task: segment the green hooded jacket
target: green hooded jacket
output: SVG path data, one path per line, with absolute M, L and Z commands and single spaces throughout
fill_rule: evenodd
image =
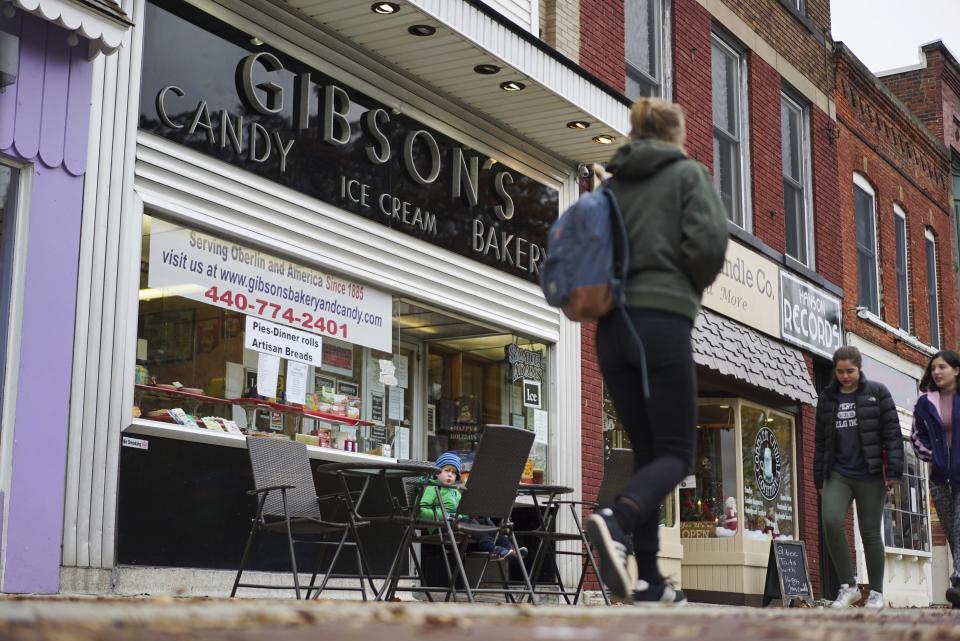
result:
M 729 232 L 725 209 L 704 166 L 686 156 L 680 147 L 652 139 L 640 139 L 622 146 L 607 165 L 607 170 L 615 176 L 608 183 L 619 203 L 629 236 L 630 252 L 626 296 L 627 307 L 653 309 L 676 313 L 694 320 L 699 310 L 703 291 L 712 283 L 723 267 Z
M 425 488 L 419 503 L 419 519 L 424 520 L 443 521 L 443 512 L 440 508 L 441 500 L 448 517 L 455 515 L 461 498 L 461 490 L 455 486 L 443 486 L 436 484 Z

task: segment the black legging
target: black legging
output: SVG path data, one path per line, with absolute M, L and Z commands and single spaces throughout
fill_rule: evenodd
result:
M 697 412 L 696 379 L 691 340 L 693 324 L 687 317 L 671 313 L 645 309 L 629 309 L 628 313 L 645 348 L 647 371 L 650 394 L 648 402 L 644 402 L 641 384 L 640 352 L 621 312 L 615 311 L 600 321 L 597 334 L 597 346 L 599 365 L 619 418 L 630 438 L 635 461 L 633 477 L 618 496 L 630 502 L 618 501 L 619 513 L 626 515 L 628 533 L 632 529 L 634 550 L 640 578 L 652 583 L 664 580 L 657 567 L 659 520 L 659 506 L 691 469 L 695 451 L 695 425 Z

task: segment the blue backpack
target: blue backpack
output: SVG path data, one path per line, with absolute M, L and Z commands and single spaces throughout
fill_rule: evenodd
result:
M 549 232 L 546 258 L 540 269 L 540 284 L 548 304 L 561 309 L 566 317 L 575 322 L 594 322 L 618 308 L 639 349 L 643 397 L 649 399 L 649 388 L 647 379 L 645 349 L 625 308 L 625 287 L 628 273 L 629 241 L 622 215 L 615 196 L 605 185 L 592 192 L 585 193 L 554 222 Z
M 624 223 L 615 196 L 608 188 L 602 186 L 592 192 L 585 193 L 554 222 L 549 232 L 547 256 L 540 269 L 540 283 L 546 299 L 551 306 L 560 308 L 569 319 L 578 322 L 592 322 L 608 314 L 614 307 L 623 303 L 627 268 L 628 240 Z

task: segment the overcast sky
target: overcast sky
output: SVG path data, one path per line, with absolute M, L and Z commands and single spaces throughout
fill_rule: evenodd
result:
M 871 71 L 876 72 L 913 65 L 919 62 L 919 46 L 938 39 L 943 41 L 955 57 L 960 59 L 960 0 L 831 0 L 833 39 L 844 42 Z

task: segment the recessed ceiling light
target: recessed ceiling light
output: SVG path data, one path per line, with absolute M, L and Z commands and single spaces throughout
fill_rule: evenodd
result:
M 413 35 L 422 37 L 431 36 L 435 34 L 437 30 L 436 27 L 424 24 L 418 24 L 416 25 L 412 25 L 408 28 L 408 32 Z
M 254 36 L 250 38 L 250 43 L 254 46 L 260 46 L 264 44 L 262 40 L 258 37 Z
M 390 2 L 377 2 L 371 5 L 371 10 L 377 14 L 386 15 L 394 14 L 398 12 L 400 8 L 396 3 Z
M 497 73 L 501 70 L 499 66 L 487 63 L 477 65 L 473 68 L 474 72 L 479 74 L 486 75 L 492 75 Z
M 567 128 L 583 130 L 589 128 L 590 123 L 585 121 L 579 120 L 573 120 L 565 124 Z
M 616 142 L 616 138 L 614 136 L 607 134 L 602 134 L 592 138 L 593 141 L 598 144 L 607 145 L 612 144 Z
M 505 91 L 514 92 L 520 91 L 525 88 L 525 84 L 515 81 L 506 81 L 500 84 L 500 88 Z

